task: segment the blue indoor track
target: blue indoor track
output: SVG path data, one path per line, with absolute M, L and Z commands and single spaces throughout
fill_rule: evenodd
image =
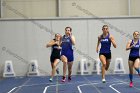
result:
M 106 83 L 102 83 L 101 80 L 101 75 L 80 75 L 72 76 L 72 80 L 70 82 L 66 81 L 65 83 L 61 82 L 61 77 L 56 75 L 53 82 L 49 82 L 49 76 L 45 77 L 46 76 L 38 77 L 22 77 L 10 78 L 6 78 L 0 79 L 0 93 L 140 93 L 140 78 L 138 75 L 134 75 L 134 80 L 133 78 L 134 83 L 134 87 L 130 88 L 129 85 L 129 80 L 128 75 L 124 74 L 126 75 L 106 75 Z

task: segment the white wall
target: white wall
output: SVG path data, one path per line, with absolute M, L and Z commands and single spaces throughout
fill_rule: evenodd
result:
M 50 52 L 51 52 L 49 47 L 48 50 L 45 46 L 54 36 L 55 35 L 49 33 L 47 29 L 56 33 L 64 34 L 64 28 L 67 26 L 71 26 L 73 30 L 73 35 L 75 36 L 76 40 L 76 44 L 75 58 L 73 69 L 73 74 L 76 74 L 78 65 L 78 61 L 82 58 L 84 52 L 88 56 L 94 58 L 92 59 L 97 59 L 99 55 L 95 52 L 97 40 L 97 36 L 101 34 L 102 30 L 101 29 L 103 25 L 108 23 L 110 26 L 110 33 L 114 36 L 117 43 L 117 49 L 112 48 L 112 60 L 111 64 L 110 69 L 114 69 L 114 64 L 115 58 L 120 57 L 124 58 L 123 59 L 125 68 L 128 73 L 128 68 L 127 64 L 128 54 L 130 52 L 126 52 L 125 49 L 126 44 L 129 39 L 128 34 L 132 35 L 133 31 L 138 30 L 139 32 L 140 28 L 140 17 L 135 18 L 129 17 L 130 18 L 122 17 L 119 18 L 74 18 L 52 19 L 42 19 L 38 20 L 38 19 L 34 20 L 30 19 L 31 20 L 0 20 L 0 53 L 1 51 L 0 58 L 0 75 L 2 75 L 3 68 L 5 60 L 12 60 L 13 62 L 14 68 L 17 75 L 20 76 L 26 75 L 26 73 L 28 69 L 28 62 L 33 59 L 37 59 L 38 61 L 39 67 L 42 71 L 41 72 L 42 74 L 49 75 L 51 70 L 50 62 L 49 60 Z M 59 64 L 61 75 L 62 73 L 62 63 Z M 80 55 L 76 50 L 80 50 L 82 52 Z M 91 64 L 94 63 L 90 60 L 88 60 Z M 91 73 L 92 65 L 89 68 Z
M 79 16 L 92 16 L 87 14 L 82 11 L 81 10 L 85 10 L 88 11 L 93 14 L 97 16 L 129 16 L 129 6 L 128 2 L 129 0 L 59 0 L 60 2 L 60 11 L 61 17 Z M 41 18 L 52 17 L 56 17 L 57 15 L 58 10 L 57 3 L 58 0 L 1 0 L 3 1 L 2 8 L 2 18 L 22 18 L 22 16 L 20 16 L 13 11 L 17 11 L 30 18 Z M 139 7 L 140 0 L 130 0 L 130 12 L 130 16 L 139 16 L 140 14 L 140 10 L 139 12 L 140 6 Z M 76 8 L 79 7 L 82 9 L 80 10 L 80 9 Z

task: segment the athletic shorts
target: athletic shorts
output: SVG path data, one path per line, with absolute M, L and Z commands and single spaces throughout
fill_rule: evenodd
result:
M 134 57 L 129 56 L 129 60 L 135 62 L 136 59 L 139 58 L 140 58 L 140 57 Z
M 100 55 L 104 55 L 106 58 L 107 59 L 111 59 L 111 53 L 99 53 L 99 57 Z
M 50 57 L 50 61 L 52 64 L 55 60 L 56 59 L 60 59 L 60 55 L 55 56 L 57 55 L 51 55 Z
M 67 57 L 68 61 L 69 62 L 73 62 L 74 60 L 74 58 L 73 51 L 61 51 L 61 57 L 63 55 Z

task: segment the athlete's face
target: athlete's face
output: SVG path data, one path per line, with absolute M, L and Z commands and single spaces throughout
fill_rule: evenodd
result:
M 139 39 L 140 35 L 140 33 L 138 32 L 134 32 L 133 35 L 134 39 Z
M 55 37 L 56 40 L 60 40 L 61 39 L 61 35 L 60 34 L 56 34 Z
M 69 36 L 70 34 L 71 36 L 71 29 L 70 28 L 66 28 L 65 30 L 65 34 Z
M 102 28 L 103 33 L 105 33 L 105 34 L 109 32 L 108 27 L 107 28 L 106 26 Z

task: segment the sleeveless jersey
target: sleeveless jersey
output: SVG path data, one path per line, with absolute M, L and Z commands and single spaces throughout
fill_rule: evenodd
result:
M 100 54 L 101 53 L 110 53 L 111 52 L 110 48 L 111 46 L 111 42 L 109 38 L 110 36 L 110 34 L 109 34 L 104 38 L 102 34 L 100 42 L 101 42 Z

